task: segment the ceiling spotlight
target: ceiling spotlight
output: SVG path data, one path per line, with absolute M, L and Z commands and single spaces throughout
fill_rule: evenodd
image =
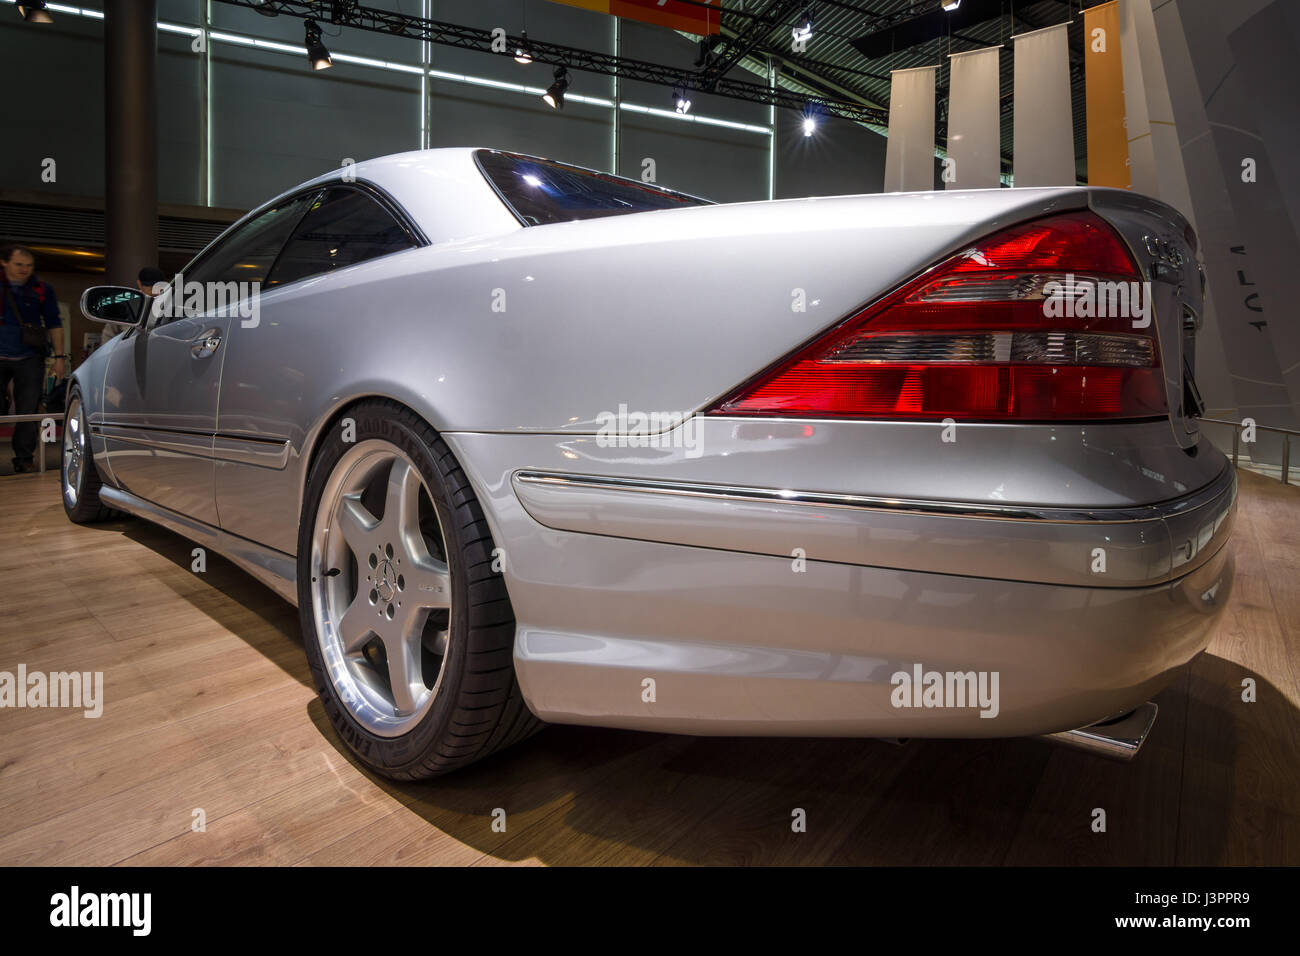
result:
M 690 111 L 692 104 L 684 87 L 679 86 L 674 89 L 673 94 L 673 100 L 676 112 L 679 114 L 685 114 Z
M 961 0 L 941 0 L 942 8 L 945 12 L 954 12 L 959 8 Z
M 802 122 L 803 134 L 806 137 L 811 137 L 817 129 L 817 123 L 811 104 L 804 109 Z
M 321 31 L 317 23 L 312 18 L 306 18 L 304 22 L 305 32 L 305 38 L 304 42 L 308 57 L 314 70 L 322 70 L 332 67 L 332 60 L 328 51 L 321 41 Z
M 527 65 L 532 62 L 532 58 L 527 40 L 526 30 L 521 33 L 521 40 L 514 53 L 514 61 L 522 65 Z
M 813 30 L 813 20 L 811 8 L 806 8 L 793 25 L 792 34 L 795 41 L 806 42 L 811 38 Z
M 26 22 L 46 24 L 54 22 L 47 8 L 46 0 L 30 0 L 18 4 L 17 8 L 20 14 Z
M 569 81 L 567 77 L 567 69 L 563 66 L 557 66 L 554 72 L 554 81 L 541 98 L 550 106 L 555 109 L 562 109 L 564 104 L 564 95 L 569 85 Z

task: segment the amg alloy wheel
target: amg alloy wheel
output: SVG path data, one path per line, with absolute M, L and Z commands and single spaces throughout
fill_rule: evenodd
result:
M 437 432 L 408 410 L 388 401 L 354 406 L 344 419 L 355 427 L 347 442 L 339 425 L 324 438 L 308 483 L 299 537 L 299 602 L 309 662 L 326 711 L 341 737 L 363 761 L 381 773 L 404 780 L 432 776 L 464 766 L 541 728 L 522 700 L 513 671 L 514 618 L 500 573 L 492 568 L 492 538 L 466 478 Z
M 345 708 L 367 731 L 386 738 L 406 733 L 428 710 L 439 687 L 452 614 L 451 572 L 446 560 L 446 547 L 432 499 L 414 464 L 399 448 L 379 438 L 354 444 L 333 469 L 317 511 L 312 538 L 312 608 L 325 666 Z
M 61 454 L 61 491 L 66 514 L 74 523 L 89 523 L 117 517 L 119 513 L 101 503 L 98 493 L 102 485 L 95 466 L 79 387 L 74 387 L 70 395 L 65 416 Z

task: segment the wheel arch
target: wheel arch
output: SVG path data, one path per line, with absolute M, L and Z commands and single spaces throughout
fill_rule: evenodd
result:
M 304 501 L 312 470 L 323 446 L 325 437 L 347 414 L 349 410 L 370 401 L 378 401 L 395 403 L 420 418 L 441 435 L 446 429 L 432 409 L 422 407 L 416 396 L 405 396 L 394 391 L 388 391 L 377 388 L 358 389 L 335 401 L 320 415 L 315 418 L 316 425 L 305 434 L 300 456 L 301 470 L 297 483 L 296 510 L 300 522 Z M 475 494 L 479 495 L 479 488 L 473 487 Z

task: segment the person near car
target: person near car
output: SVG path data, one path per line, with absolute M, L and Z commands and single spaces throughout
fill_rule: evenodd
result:
M 140 291 L 151 298 L 158 294 L 157 284 L 167 282 L 166 274 L 159 268 L 155 266 L 145 266 L 139 271 L 137 285 Z
M 31 250 L 20 245 L 11 244 L 0 247 L 0 262 L 4 273 L 2 305 L 0 312 L 0 395 L 7 393 L 9 385 L 13 382 L 15 413 L 20 415 L 36 413 L 44 384 L 46 355 L 49 340 L 53 341 L 55 362 L 53 371 L 57 380 L 66 374 L 63 329 L 54 288 L 34 276 L 35 258 Z M 38 431 L 36 421 L 16 424 L 13 439 L 13 466 L 16 474 L 33 470 Z M 42 347 L 28 344 L 23 331 L 24 325 L 38 327 L 44 331 Z

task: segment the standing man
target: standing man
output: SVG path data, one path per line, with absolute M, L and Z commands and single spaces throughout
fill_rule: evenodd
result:
M 0 245 L 0 263 L 3 267 L 3 308 L 0 312 L 0 395 L 6 395 L 9 383 L 13 381 L 16 414 L 36 413 L 44 382 L 47 335 L 53 340 L 55 355 L 54 373 L 57 380 L 66 375 L 63 330 L 53 287 L 34 277 L 34 254 L 21 245 Z M 38 431 L 37 422 L 25 422 L 15 425 L 13 440 L 13 465 L 15 474 L 33 471 Z

